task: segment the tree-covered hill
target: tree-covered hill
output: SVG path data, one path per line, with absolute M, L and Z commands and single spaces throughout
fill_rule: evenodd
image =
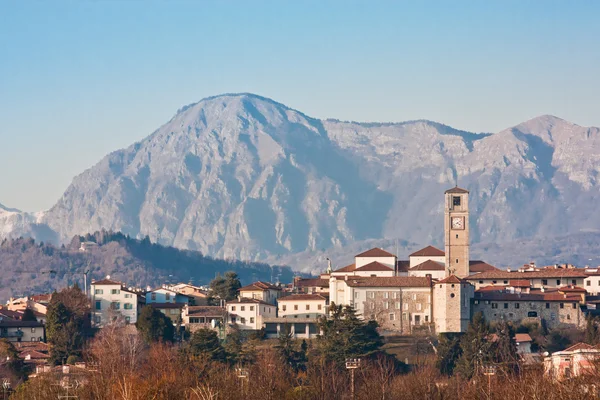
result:
M 76 282 L 82 286 L 84 272 L 89 270 L 88 281 L 110 275 L 112 279 L 120 280 L 131 286 L 140 287 L 153 286 L 165 282 L 191 282 L 198 285 L 207 284 L 218 274 L 223 274 L 227 271 L 235 271 L 239 276 L 243 284 L 256 280 L 278 280 L 288 282 L 292 280 L 293 273 L 290 267 L 272 266 L 262 263 L 214 259 L 196 251 L 182 250 L 151 243 L 149 239 L 137 240 L 117 232 L 101 231 L 83 236 L 74 236 L 68 245 L 57 247 L 27 238 L 22 238 L 1 241 L 0 250 L 0 300 L 5 300 L 11 297 L 51 291 L 65 287 Z M 80 251 L 81 242 L 93 242 L 98 245 L 87 246 L 87 251 Z

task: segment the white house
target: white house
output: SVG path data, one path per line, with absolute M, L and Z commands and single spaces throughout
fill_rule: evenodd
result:
M 177 292 L 176 290 L 165 287 L 161 287 L 159 288 L 146 291 L 146 304 L 155 303 L 171 303 L 190 304 L 190 296 L 185 295 Z
M 14 320 L 0 319 L 0 338 L 4 338 L 11 342 L 24 342 L 45 341 L 45 325 L 37 321 L 26 321 Z
M 429 260 L 440 263 L 444 266 L 446 261 L 445 258 L 445 252 L 430 245 L 413 253 L 409 255 L 410 269 Z
M 270 304 L 276 304 L 277 300 L 281 295 L 282 290 L 279 286 L 264 282 L 258 281 L 246 286 L 239 289 L 239 296 L 243 298 L 247 298 L 261 300 Z
M 319 294 L 294 294 L 285 297 L 281 297 L 278 302 L 278 316 L 281 318 L 317 318 L 327 314 L 327 297 Z
M 127 288 L 124 284 L 118 281 L 111 280 L 109 275 L 106 279 L 91 282 L 90 289 L 92 300 L 92 324 L 96 327 L 102 327 L 111 321 L 111 319 L 120 314 L 124 317 L 125 322 L 133 324 L 137 321 L 138 309 L 138 294 L 132 290 Z
M 275 305 L 266 302 L 261 300 L 243 297 L 241 297 L 237 300 L 227 302 L 228 322 L 236 325 L 243 330 L 258 330 L 262 328 L 263 324 L 263 317 L 276 317 L 277 313 L 277 309 Z
M 584 287 L 590 295 L 596 295 L 600 294 L 600 268 L 585 268 L 585 272 L 587 276 L 584 280 Z

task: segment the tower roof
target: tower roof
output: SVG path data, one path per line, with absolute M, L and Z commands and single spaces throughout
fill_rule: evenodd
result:
M 456 187 L 449 189 L 445 191 L 445 194 L 452 193 L 462 194 L 467 193 L 468 195 L 469 191 L 468 190 L 461 188 L 457 187 L 459 186 L 454 186 Z
M 438 281 L 438 283 L 458 283 L 458 284 L 462 283 L 466 283 L 467 282 L 459 278 L 455 275 L 451 275 L 442 280 Z

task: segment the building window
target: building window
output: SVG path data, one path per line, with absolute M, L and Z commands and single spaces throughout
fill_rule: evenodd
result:
M 408 303 L 404 303 L 404 310 L 408 310 L 409 308 L 409 304 Z
M 120 294 L 120 290 L 118 289 L 112 289 L 111 292 L 111 294 Z
M 408 318 L 407 319 L 407 314 L 405 313 L 402 314 L 402 319 L 406 321 Z
M 416 294 L 412 294 L 412 300 L 417 300 L 417 295 Z
M 570 320 L 571 318 L 570 319 L 570 314 L 567 314 L 566 319 Z
M 318 304 L 317 308 L 318 306 L 318 310 L 322 310 L 322 305 L 320 304 Z
M 508 303 L 504 303 L 504 309 L 508 309 L 509 304 Z
M 400 309 L 400 302 L 396 302 L 395 308 L 398 309 Z
M 455 296 L 454 292 L 453 294 L 452 292 L 450 295 L 451 298 L 454 298 Z
M 308 304 L 306 304 L 305 308 L 306 310 L 310 310 L 310 305 Z
M 492 283 L 495 284 L 498 282 L 495 280 L 493 280 Z
M 250 323 L 253 324 L 254 322 L 254 317 L 250 317 Z
M 119 310 L 120 308 L 120 303 L 118 302 L 111 302 L 111 309 L 115 310 Z
M 131 319 L 129 316 L 126 316 L 125 318 L 125 322 L 128 323 L 130 323 Z
M 474 304 L 477 305 L 479 304 L 479 300 L 474 300 Z
M 236 322 L 236 318 L 237 317 L 233 316 L 231 318 L 231 323 L 235 324 Z
M 285 311 L 286 311 L 286 306 L 284 303 L 282 306 L 282 310 Z
M 31 333 L 35 333 L 36 332 L 36 328 L 31 328 Z
M 389 309 L 389 303 L 388 302 L 384 302 L 384 307 L 385 309 Z
M 453 206 L 460 206 L 461 204 L 461 197 L 459 196 L 453 196 L 452 198 L 452 202 Z
M 231 311 L 236 311 L 236 306 L 231 306 Z
M 165 295 L 165 299 L 166 301 L 170 301 L 170 293 L 166 293 Z
M 573 303 L 573 309 L 577 309 L 577 303 Z
M 557 285 L 560 285 L 561 284 L 561 280 L 559 279 L 557 279 L 556 282 Z
M 394 299 L 398 298 L 398 293 L 396 292 L 393 293 L 393 297 Z
M 294 310 L 296 310 L 297 312 L 298 308 L 298 305 L 296 305 L 298 304 L 294 305 Z
M 430 316 L 426 315 L 425 315 L 424 319 L 425 317 L 425 322 L 429 322 L 429 317 Z
M 456 237 L 457 240 L 459 237 L 459 235 L 458 234 L 455 235 Z
M 542 279 L 542 285 L 546 285 L 544 286 L 548 285 L 548 283 L 547 279 Z
M 459 261 L 459 259 L 456 259 L 455 262 L 458 263 Z
M 484 282 L 485 281 L 481 280 L 480 279 L 479 284 L 483 284 Z
M 103 294 L 103 289 L 95 289 L 95 294 Z
M 577 283 L 575 279 L 572 280 L 572 285 L 576 285 L 576 283 Z
M 101 324 L 101 316 L 94 316 L 94 319 L 95 323 L 99 324 L 100 322 Z
M 537 312 L 535 311 L 532 311 L 528 312 L 528 317 L 537 317 Z
M 422 308 L 421 303 L 417 303 L 416 307 L 417 311 L 421 311 Z
M 490 308 L 495 309 L 499 308 L 498 307 L 498 304 L 496 303 L 492 303 L 492 307 Z
M 125 293 L 124 298 L 132 298 L 132 294 L 126 294 Z
M 546 302 L 548 303 L 545 303 L 545 308 L 548 309 L 550 308 L 550 303 Z
M 506 280 L 502 283 L 507 284 L 508 284 L 508 281 Z
M 591 281 L 587 280 L 589 281 L 586 281 L 586 286 L 591 286 Z
M 520 303 L 515 303 L 515 308 L 518 309 L 520 308 Z
M 155 301 L 156 299 L 156 293 L 151 293 L 151 300 Z
M 371 302 L 370 307 L 372 310 L 375 308 L 375 304 L 373 303 L 372 304 Z
M 246 323 L 246 319 L 242 317 L 240 321 L 242 323 L 240 324 L 245 324 Z
M 384 298 L 387 299 L 389 298 L 389 292 L 384 292 Z
M 564 303 L 560 303 L 560 305 L 559 305 L 562 310 L 564 307 Z
M 101 310 L 101 301 L 96 301 L 96 310 Z
M 250 311 L 254 311 L 254 306 L 250 306 Z
M 240 306 L 240 311 L 245 311 L 245 306 Z
M 130 303 L 124 303 L 124 309 L 129 310 L 133 309 L 132 308 L 132 304 Z
M 389 316 L 389 320 L 392 321 L 394 320 L 395 316 L 393 313 L 390 313 Z
M 177 309 L 171 309 L 170 312 L 171 315 L 175 315 L 179 313 L 179 310 Z

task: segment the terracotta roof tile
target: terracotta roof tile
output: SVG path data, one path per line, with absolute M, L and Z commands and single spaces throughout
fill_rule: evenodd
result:
M 380 248 L 374 248 L 354 256 L 357 257 L 394 257 L 396 256 Z
M 586 343 L 580 342 L 578 343 L 573 345 L 562 351 L 567 352 L 572 352 L 577 350 L 581 350 L 594 349 L 594 346 L 588 344 Z
M 464 283 L 468 283 L 468 282 L 464 280 L 459 278 L 455 275 L 451 275 L 447 277 L 446 278 L 439 281 L 436 283 L 459 283 L 457 284 Z
M 498 269 L 490 264 L 480 260 L 473 260 L 469 261 L 469 270 L 471 274 L 476 273 L 488 271 L 497 271 Z
M 375 261 L 358 268 L 356 268 L 355 271 L 392 271 L 394 270 L 390 267 L 376 261 Z
M 531 287 L 531 282 L 528 280 L 520 280 L 516 279 L 518 280 L 509 280 L 509 286 L 516 287 Z
M 313 278 L 315 279 L 300 279 L 294 284 L 298 287 L 323 287 L 321 288 L 329 287 L 329 280 L 327 279 Z
M 266 282 L 258 281 L 246 286 L 239 289 L 239 291 L 246 291 L 265 290 L 281 290 L 281 288 L 280 287 Z
M 327 297 L 317 294 L 293 294 L 288 296 L 282 297 L 278 299 L 278 302 L 287 301 L 298 301 L 319 300 L 326 301 Z
M 409 257 L 438 257 L 445 256 L 445 252 L 437 248 L 430 245 L 417 251 L 409 255 Z
M 584 288 L 572 285 L 569 285 L 561 287 L 557 290 L 567 293 L 567 292 L 574 293 L 582 293 L 586 292 L 586 288 L 585 290 Z
M 332 272 L 351 272 L 355 270 L 356 268 L 355 264 L 351 264 L 344 267 L 338 269 Z
M 481 291 L 477 290 L 475 293 L 475 299 L 479 300 L 496 301 L 539 301 L 554 302 L 552 301 L 561 302 L 580 302 L 582 298 L 578 295 L 561 294 L 555 291 L 553 292 L 543 292 L 539 291 L 527 293 L 513 293 L 497 291 Z
M 205 315 L 214 316 L 219 316 L 227 311 L 222 307 L 216 306 L 189 306 L 188 309 L 188 315 L 191 316 Z
M 515 336 L 515 341 L 519 343 L 526 342 L 531 342 L 533 341 L 530 335 L 526 333 L 516 333 Z
M 431 287 L 431 280 L 426 277 L 408 277 L 350 277 L 346 280 L 346 284 L 351 287 Z
M 121 282 L 108 279 L 103 279 L 101 280 L 92 282 L 91 285 L 117 285 L 121 286 L 123 285 Z
M 494 279 L 503 279 L 507 280 L 512 279 L 531 279 L 538 278 L 536 279 L 551 278 L 585 278 L 586 276 L 585 272 L 581 269 L 551 269 L 546 270 L 523 272 L 510 272 L 503 270 L 488 271 L 474 274 L 464 279 L 471 280 Z
M 274 305 L 258 299 L 247 298 L 245 297 L 241 297 L 241 298 L 227 302 L 227 304 L 261 304 L 270 306 L 275 307 Z
M 409 269 L 412 271 L 444 271 L 445 269 L 445 265 L 439 262 L 437 262 L 430 260 L 428 260 L 424 262 L 419 264 L 412 268 Z

